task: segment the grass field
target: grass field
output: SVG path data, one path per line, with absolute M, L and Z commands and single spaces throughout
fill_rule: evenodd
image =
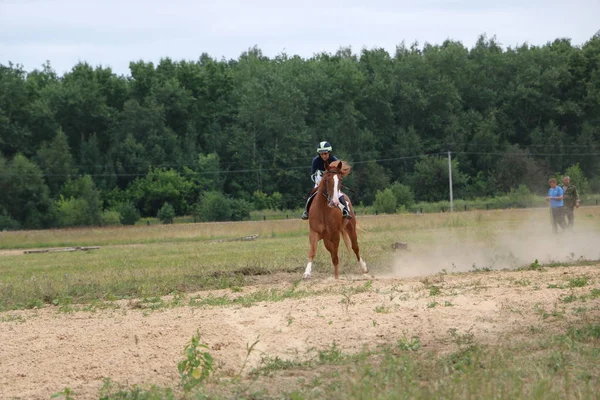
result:
M 116 320 L 132 324 L 136 339 L 157 334 L 156 329 L 145 332 L 145 325 L 174 319 L 180 326 L 169 344 L 179 348 L 178 361 L 186 343 L 188 364 L 202 365 L 206 354 L 214 355 L 214 363 L 204 364 L 205 377 L 192 368 L 171 376 L 178 369 L 171 352 L 154 375 L 145 376 L 135 365 L 125 368 L 136 377 L 125 379 L 126 372 L 108 371 L 102 384 L 95 378 L 57 379 L 50 388 L 27 392 L 15 385 L 7 398 L 41 398 L 50 391 L 63 398 L 198 398 L 294 399 L 505 398 L 535 399 L 562 398 L 592 399 L 599 397 L 600 299 L 600 207 L 579 208 L 575 232 L 552 235 L 547 209 L 487 211 L 436 214 L 359 216 L 361 252 L 370 269 L 370 277 L 360 277 L 358 265 L 344 248 L 341 252 L 342 281 L 334 282 L 329 255 L 320 243 L 311 282 L 301 281 L 308 249 L 307 222 L 294 220 L 164 225 L 0 233 L 0 338 L 20 344 L 19 332 L 30 332 L 34 338 L 46 322 L 49 340 L 56 340 L 57 319 L 75 333 L 81 319 L 109 326 Z M 317 341 L 310 356 L 284 353 L 282 349 L 298 338 Z M 33 254 L 24 254 L 25 249 L 100 246 L 98 250 Z M 198 309 L 205 323 L 181 322 L 181 315 Z M 19 382 L 0 366 L 0 387 Z M 88 327 L 81 330 L 82 347 L 94 338 Z M 252 325 L 263 320 L 275 324 L 266 331 Z M 407 242 L 409 250 L 392 250 L 394 242 Z M 237 320 L 232 338 L 226 341 L 229 324 Z M 233 342 L 240 344 L 229 353 L 221 347 Z M 259 235 L 255 241 L 236 240 L 251 235 Z M 45 365 L 32 355 L 31 364 Z M 29 352 L 20 349 L 24 364 Z M 74 369 L 86 371 L 84 362 Z

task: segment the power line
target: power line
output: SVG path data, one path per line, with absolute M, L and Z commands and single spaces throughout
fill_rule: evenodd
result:
M 225 169 L 216 171 L 178 171 L 178 175 L 189 176 L 198 176 L 223 175 L 249 173 L 254 173 L 259 172 L 264 173 L 282 170 L 281 166 L 276 167 L 262 168 L 250 168 L 229 170 Z M 545 153 L 531 154 L 520 152 L 455 152 L 454 155 L 510 155 L 524 157 L 551 156 L 600 156 L 600 153 Z M 350 164 L 357 165 L 375 162 L 380 163 L 416 159 L 427 157 L 442 157 L 448 153 L 442 152 L 438 153 L 422 153 L 417 155 L 403 156 L 399 157 L 357 161 L 349 161 Z M 94 177 L 140 177 L 147 176 L 148 172 L 140 173 L 108 173 L 91 173 L 85 174 Z M 66 177 L 77 176 L 80 174 L 52 174 L 40 173 L 30 174 L 3 172 L 0 177 L 17 176 Z M 290 170 L 309 170 L 310 166 L 305 165 L 297 166 L 286 166 L 285 169 Z M 149 167 L 159 168 L 163 168 L 163 165 L 149 165 Z M 266 162 L 272 163 L 271 160 Z M 183 165 L 180 167 L 187 167 Z

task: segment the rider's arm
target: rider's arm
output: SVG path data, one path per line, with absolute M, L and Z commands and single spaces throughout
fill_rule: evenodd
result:
M 315 157 L 313 160 L 312 164 L 311 175 L 312 176 L 314 175 L 318 168 L 318 161 L 319 157 Z

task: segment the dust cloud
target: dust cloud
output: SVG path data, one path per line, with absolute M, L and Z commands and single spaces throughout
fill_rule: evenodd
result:
M 600 230 L 592 226 L 577 226 L 571 231 L 553 233 L 549 221 L 538 218 L 526 218 L 516 226 L 495 231 L 490 228 L 478 227 L 447 229 L 443 232 L 429 234 L 426 242 L 412 245 L 408 242 L 408 249 L 398 251 L 393 258 L 391 275 L 404 278 L 429 275 L 441 272 L 463 272 L 487 269 L 493 270 L 512 269 L 530 265 L 536 261 L 541 264 L 555 262 L 575 262 L 582 259 L 591 260 L 600 260 Z

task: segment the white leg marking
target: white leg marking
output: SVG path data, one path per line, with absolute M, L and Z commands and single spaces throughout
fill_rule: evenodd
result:
M 361 269 L 363 272 L 364 273 L 368 273 L 368 269 L 365 261 L 361 257 L 359 261 Z
M 305 272 L 304 277 L 305 279 L 309 279 L 311 276 L 311 274 L 312 262 L 308 262 Z

